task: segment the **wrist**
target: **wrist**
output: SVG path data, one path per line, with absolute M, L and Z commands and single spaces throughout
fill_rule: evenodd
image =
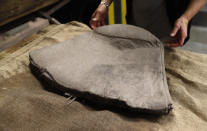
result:
M 187 16 L 183 15 L 179 18 L 182 19 L 183 22 L 187 24 L 188 24 L 190 20 Z
M 102 0 L 100 4 L 101 5 L 105 6 L 107 9 L 108 9 L 112 1 L 110 0 Z
M 183 14 L 181 17 L 184 21 L 188 23 L 191 19 L 190 17 L 187 16 L 189 15 Z
M 102 12 L 104 11 L 108 11 L 108 9 L 105 5 L 101 4 L 100 4 L 97 9 L 98 10 Z

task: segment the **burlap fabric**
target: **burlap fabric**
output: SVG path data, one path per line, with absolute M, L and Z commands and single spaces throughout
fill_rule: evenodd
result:
M 181 130 L 196 131 L 206 131 L 207 127 L 207 115 L 206 111 L 207 107 L 207 80 L 206 82 L 207 74 L 207 56 L 205 55 L 177 49 L 167 49 L 165 52 L 165 61 L 167 77 L 170 92 L 173 100 L 174 108 L 172 112 L 168 115 L 160 117 L 145 115 L 140 115 L 132 116 L 132 115 L 106 109 L 96 109 L 75 101 L 69 105 L 67 98 L 45 90 L 30 72 L 28 67 L 29 61 L 29 53 L 30 51 L 70 39 L 74 36 L 82 32 L 89 31 L 89 28 L 79 23 L 70 23 L 70 24 L 54 26 L 50 26 L 37 34 L 23 41 L 13 48 L 0 53 L 0 130 L 4 131 L 27 130 L 55 130 L 53 131 L 62 130 L 87 130 L 115 130 L 113 131 L 121 130 L 125 131 L 126 130 L 135 131 L 140 130 L 145 131 L 177 131 Z

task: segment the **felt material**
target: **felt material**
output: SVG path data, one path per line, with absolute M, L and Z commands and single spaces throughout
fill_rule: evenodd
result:
M 69 90 L 68 92 L 78 97 L 88 98 L 89 100 L 96 101 L 100 103 L 108 104 L 116 106 L 126 107 L 133 110 L 144 110 L 160 113 L 168 113 L 172 108 L 172 104 L 167 84 L 164 65 L 164 52 L 162 43 L 154 36 L 146 30 L 134 26 L 117 24 L 98 28 L 95 31 L 83 34 L 73 39 L 59 44 L 34 51 L 30 53 L 30 60 L 32 65 L 39 69 L 42 74 L 43 75 L 61 86 L 54 86 L 57 88 L 63 87 Z M 107 101 L 101 100 L 99 99 L 107 99 Z
M 127 112 L 110 110 L 102 107 L 98 109 L 92 107 L 87 104 L 83 104 L 75 101 L 70 104 L 68 100 L 64 97 L 51 92 L 48 92 L 31 73 L 29 69 L 29 52 L 41 48 L 61 42 L 72 38 L 77 35 L 90 30 L 87 26 L 76 22 L 63 25 L 51 25 L 37 34 L 34 35 L 26 39 L 13 48 L 7 50 L 0 53 L 0 130 L 13 131 L 20 131 L 24 130 L 35 131 L 39 130 L 44 131 L 50 130 L 51 131 L 63 130 L 78 131 L 118 131 L 158 131 L 156 130 L 165 131 L 207 131 L 207 94 L 207 69 L 207 55 L 195 53 L 174 48 L 165 50 L 165 60 L 166 72 L 169 88 L 173 101 L 174 108 L 170 114 L 165 116 L 159 117 L 152 115 L 142 115 L 128 114 Z

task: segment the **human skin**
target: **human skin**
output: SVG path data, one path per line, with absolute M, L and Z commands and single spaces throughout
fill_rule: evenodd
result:
M 183 15 L 182 15 L 175 21 L 174 26 L 170 34 L 169 33 L 170 37 L 177 38 L 173 40 L 175 41 L 165 41 L 166 44 L 167 42 L 167 46 L 172 47 L 176 47 L 183 46 L 185 40 L 187 36 L 188 23 L 199 11 L 207 2 L 207 0 L 191 0 L 189 4 L 187 9 L 186 10 Z M 101 3 L 93 14 L 92 17 L 90 21 L 91 28 L 94 29 L 100 26 L 106 25 L 104 23 L 104 20 L 108 13 L 108 8 L 104 5 L 102 4 Z M 101 0 L 106 2 L 109 4 L 114 0 Z
M 94 29 L 100 26 L 101 26 L 105 25 L 104 21 L 106 17 L 108 14 L 108 9 L 105 5 L 101 4 L 100 4 L 93 14 L 90 21 L 91 28 Z M 113 0 L 101 0 L 109 4 L 112 3 Z

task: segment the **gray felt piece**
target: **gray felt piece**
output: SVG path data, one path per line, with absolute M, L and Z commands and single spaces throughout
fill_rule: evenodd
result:
M 129 25 L 124 25 L 119 24 L 115 25 L 112 25 L 100 27 L 91 32 L 87 32 L 72 39 L 55 45 L 33 51 L 30 54 L 30 63 L 41 72 L 43 77 L 47 78 L 58 84 L 56 88 L 65 89 L 77 97 L 81 97 L 97 101 L 116 106 L 126 107 L 135 110 L 145 110 L 150 112 L 166 113 L 170 111 L 172 107 L 172 103 L 167 84 L 164 63 L 164 51 L 163 44 L 153 35 L 149 32 L 141 28 Z

